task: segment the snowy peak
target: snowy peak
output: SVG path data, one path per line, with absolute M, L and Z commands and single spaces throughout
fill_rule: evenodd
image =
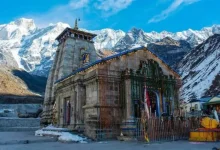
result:
M 142 29 L 132 28 L 129 32 L 128 30 L 128 34 L 132 35 L 133 36 L 140 35 L 140 36 L 144 34 L 144 31 Z
M 123 37 L 117 42 L 114 48 L 116 50 L 118 50 L 123 49 L 121 50 L 133 48 L 135 46 L 147 46 L 147 44 L 152 43 L 154 43 L 160 41 L 164 39 L 165 40 L 173 39 L 177 41 L 187 41 L 190 45 L 191 47 L 195 47 L 204 41 L 209 37 L 215 34 L 220 32 L 220 25 L 213 25 L 215 26 L 203 28 L 202 30 L 194 30 L 190 29 L 183 31 L 174 33 L 165 31 L 159 32 L 151 31 L 153 32 L 144 32 L 143 30 L 134 28 L 132 29 Z M 165 43 L 168 42 L 167 40 Z
M 214 25 L 210 27 L 206 27 L 202 28 L 202 30 L 200 31 L 202 31 L 208 35 L 209 36 L 211 35 L 208 33 L 219 34 L 220 34 L 220 25 Z
M 215 34 L 220 34 L 220 25 L 213 25 L 212 28 L 212 32 Z
M 139 46 L 147 46 L 147 44 L 156 41 L 154 40 L 148 36 L 147 35 L 142 29 L 140 29 L 132 28 L 129 32 L 125 34 L 125 36 L 120 39 L 116 44 L 114 48 L 114 50 L 119 51 L 120 51 L 133 48 Z
M 15 21 L 10 23 L 10 24 L 14 24 L 18 26 L 32 30 L 36 28 L 36 26 L 34 22 L 35 21 L 31 19 L 21 18 Z
M 36 25 L 35 25 L 33 20 L 29 19 L 26 19 L 23 18 L 19 19 L 15 21 L 11 22 L 8 24 L 7 24 L 0 26 L 0 40 L 10 40 L 12 39 L 17 40 L 21 40 L 23 36 L 31 34 L 31 32 L 35 30 L 36 29 Z
M 209 38 L 204 42 L 196 47 L 189 53 L 187 54 L 179 64 L 178 67 L 183 79 L 182 94 L 182 98 L 186 99 L 184 100 L 189 100 L 193 98 L 199 98 L 203 96 L 209 96 L 204 94 L 209 90 L 209 89 L 212 85 L 213 81 L 220 73 L 220 36 L 219 34 L 215 34 Z M 219 92 L 220 92 L 220 85 L 217 86 L 219 90 L 215 90 Z M 213 94 L 218 94 L 217 92 Z
M 98 31 L 94 31 L 92 32 L 98 35 L 94 38 L 95 44 L 96 49 L 99 50 L 103 49 L 107 49 L 111 50 L 120 39 L 125 36 L 125 32 L 124 32 L 121 30 L 116 30 L 110 29 L 106 28 L 108 29 L 103 29 Z
M 198 45 L 204 41 L 209 37 L 215 34 L 220 34 L 220 25 L 214 25 L 210 27 L 204 27 L 203 29 L 199 30 L 194 30 L 190 29 L 183 31 L 174 33 L 165 31 L 159 32 L 152 31 L 152 32 L 147 33 L 145 34 L 154 40 L 160 40 L 165 38 L 166 37 L 170 37 L 175 40 L 186 40 L 189 44 L 190 42 L 191 47 L 194 47 Z
M 69 25 L 62 23 L 56 23 L 58 24 L 47 26 L 49 27 L 42 28 L 37 30 L 30 35 L 25 37 L 22 41 L 22 45 L 19 51 L 19 55 L 21 58 L 20 62 L 24 69 L 35 74 L 41 75 L 43 76 L 49 72 L 50 66 L 52 63 L 53 58 L 56 50 L 56 46 L 55 39 L 66 27 L 69 27 Z M 49 68 L 48 66 L 41 66 L 42 64 L 47 65 L 49 64 Z M 36 70 L 37 68 L 41 70 Z

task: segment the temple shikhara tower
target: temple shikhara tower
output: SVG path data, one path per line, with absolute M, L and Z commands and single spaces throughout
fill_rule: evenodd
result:
M 51 69 L 47 84 L 42 119 L 42 124 L 48 124 L 52 123 L 59 127 L 65 127 L 74 130 L 81 130 L 89 137 L 95 139 L 116 137 L 122 132 L 127 135 L 132 134 L 131 128 L 135 128 L 133 123 L 135 119 L 145 117 L 158 117 L 164 114 L 171 115 L 179 106 L 179 99 L 180 77 L 177 73 L 172 70 L 169 66 L 153 53 L 144 47 L 141 47 L 125 51 L 100 59 L 97 58 L 94 44 L 92 40 L 96 35 L 91 33 L 79 30 L 76 22 L 74 28 L 66 28 L 56 39 L 59 43 L 53 65 Z

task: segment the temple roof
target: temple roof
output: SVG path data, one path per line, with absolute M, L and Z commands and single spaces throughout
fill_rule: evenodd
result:
M 126 55 L 132 52 L 135 52 L 141 50 L 146 50 L 153 54 L 153 55 L 157 57 L 161 60 L 164 65 L 165 65 L 171 70 L 180 78 L 180 75 L 173 70 L 172 68 L 167 65 L 168 64 L 164 62 L 164 61 L 151 51 L 146 48 L 147 47 L 142 46 L 140 47 L 124 51 L 121 52 L 107 57 L 100 59 L 85 66 L 74 71 L 70 74 L 56 81 L 55 83 L 58 83 L 66 79 L 67 78 L 72 76 L 78 73 L 86 70 L 95 65 L 99 64 L 103 62 L 105 62 L 112 59 L 117 58 L 123 55 Z
M 75 33 L 88 36 L 92 38 L 93 38 L 98 35 L 84 31 L 80 30 L 67 27 L 56 39 L 57 40 L 58 40 L 64 35 L 66 35 L 64 34 L 68 32 Z

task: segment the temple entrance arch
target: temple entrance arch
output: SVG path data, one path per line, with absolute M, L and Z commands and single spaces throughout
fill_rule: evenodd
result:
M 143 111 L 147 110 L 146 109 L 146 94 L 147 96 L 149 112 L 151 116 L 155 116 L 159 117 L 165 110 L 166 108 L 163 107 L 164 103 L 172 103 L 171 101 L 173 98 L 173 92 L 175 85 L 175 80 L 176 79 L 171 76 L 164 75 L 164 74 L 161 68 L 157 62 L 153 60 L 148 60 L 146 61 L 140 61 L 139 69 L 135 70 L 131 69 L 126 69 L 126 70 L 122 72 L 122 80 L 130 81 L 130 91 L 131 95 L 127 95 L 126 97 L 130 96 L 131 102 L 131 107 L 126 109 L 128 113 L 130 108 L 131 110 L 131 117 L 138 118 L 139 118 L 143 115 Z M 169 110 L 173 109 L 173 105 L 169 105 Z M 166 97 L 166 102 L 165 102 L 163 97 Z

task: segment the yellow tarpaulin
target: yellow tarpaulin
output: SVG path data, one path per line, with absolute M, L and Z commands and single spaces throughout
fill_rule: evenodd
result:
M 217 128 L 218 124 L 217 120 L 207 117 L 205 117 L 204 119 L 203 117 L 201 124 L 204 128 L 211 129 Z

